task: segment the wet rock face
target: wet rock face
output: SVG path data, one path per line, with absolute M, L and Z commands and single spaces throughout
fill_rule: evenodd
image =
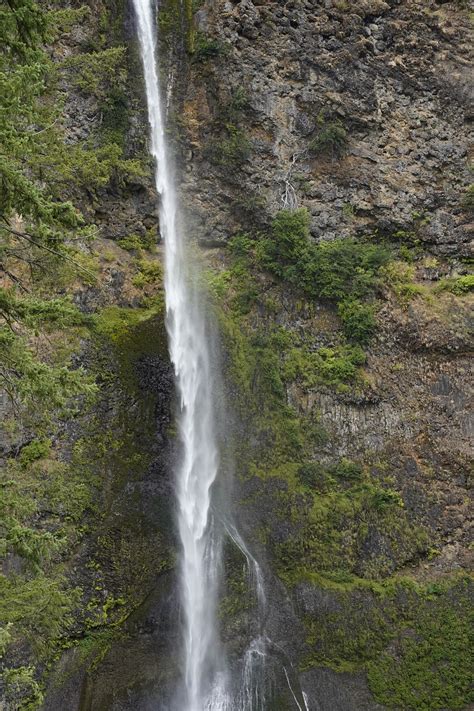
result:
M 450 5 L 422 2 L 263 2 L 217 0 L 205 3 L 199 14 L 199 26 L 221 45 L 218 61 L 195 61 L 183 106 L 188 154 L 183 189 L 191 223 L 205 242 L 217 243 L 249 224 L 262 223 L 281 206 L 296 204 L 309 208 L 312 217 L 311 232 L 317 240 L 376 230 L 384 234 L 414 229 L 414 221 L 423 220 L 419 238 L 435 252 L 445 255 L 467 255 L 473 229 L 460 207 L 460 197 L 470 181 L 467 162 L 469 123 L 472 113 L 468 85 L 468 51 L 472 29 L 466 13 L 463 17 Z M 222 143 L 212 148 L 225 152 L 229 123 L 250 141 L 245 155 L 217 157 L 209 149 L 221 131 Z M 320 133 L 337 124 L 343 128 L 346 138 L 339 154 L 330 147 L 316 151 L 311 148 Z M 235 111 L 235 100 L 240 91 L 242 107 Z

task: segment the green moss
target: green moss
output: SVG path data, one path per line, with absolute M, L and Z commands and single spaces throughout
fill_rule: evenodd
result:
M 473 663 L 472 614 L 472 601 L 468 596 L 467 582 L 451 591 L 441 593 L 435 601 L 417 600 L 408 614 L 412 618 L 399 625 L 392 644 L 368 664 L 368 679 L 369 685 L 377 700 L 390 708 L 400 708 L 412 710 L 429 711 L 436 709 L 463 709 L 474 699 L 471 683 Z
M 104 309 L 93 321 L 89 355 L 91 372 L 97 369 L 103 397 L 104 391 L 128 403 L 116 407 L 112 417 L 109 407 L 106 421 L 90 414 L 81 424 L 82 438 L 67 444 L 56 431 L 53 436 L 37 438 L 23 448 L 18 458 L 9 460 L 0 475 L 0 520 L 0 551 L 3 556 L 17 555 L 16 573 L 0 579 L 0 617 L 7 624 L 2 629 L 2 644 L 7 651 L 20 642 L 28 644 L 32 651 L 32 667 L 46 668 L 65 646 L 74 645 L 77 629 L 100 632 L 119 625 L 142 600 L 151 577 L 174 564 L 172 555 L 156 527 L 144 524 L 137 512 L 133 499 L 129 497 L 126 517 L 116 506 L 117 490 L 146 471 L 155 438 L 155 396 L 147 393 L 134 408 L 129 408 L 130 395 L 136 396 L 141 386 L 135 374 L 137 360 L 148 355 L 168 358 L 163 319 L 163 304 L 154 302 L 149 309 Z M 97 563 L 81 576 L 82 591 L 66 577 L 67 567 L 85 534 L 95 531 L 96 556 L 89 549 L 89 562 Z M 57 459 L 57 448 L 70 452 L 66 462 Z
M 90 630 L 83 639 L 79 641 L 78 648 L 79 662 L 82 667 L 86 663 L 88 669 L 93 671 L 103 661 L 113 644 L 124 638 L 124 632 L 113 626 L 105 629 L 94 630 Z
M 23 667 L 7 668 L 2 672 L 1 677 L 4 687 L 5 699 L 12 707 L 21 711 L 33 711 L 38 708 L 44 699 L 44 696 L 42 688 L 35 678 L 35 669 L 31 666 L 21 666 Z
M 314 617 L 307 618 L 308 642 L 312 650 L 302 665 L 305 669 L 318 665 L 329 666 L 338 671 L 353 671 L 367 668 L 369 685 L 377 700 L 390 708 L 417 709 L 451 709 L 464 708 L 472 698 L 469 683 L 472 665 L 469 638 L 472 583 L 462 574 L 444 582 L 433 593 L 433 586 L 417 584 L 410 580 L 396 579 L 375 586 L 356 579 L 332 583 L 316 578 L 311 582 L 326 589 L 332 612 L 322 611 Z
M 194 22 L 194 13 L 197 8 L 198 4 L 195 0 L 184 0 L 184 4 L 176 0 L 166 0 L 160 4 L 158 18 L 160 35 L 168 46 L 172 47 L 175 42 L 184 36 L 186 48 L 189 54 L 193 56 L 195 54 L 199 40 L 197 37 Z
M 154 353 L 167 354 L 167 348 L 166 335 L 164 329 L 164 302 L 161 295 L 152 300 L 150 306 L 139 308 L 124 308 L 113 306 L 102 309 L 94 318 L 94 332 L 100 338 L 105 338 L 114 346 L 117 358 L 127 373 L 139 357 Z M 153 263 L 153 272 L 155 276 L 161 269 Z
M 309 461 L 297 466 L 296 477 L 287 475 L 288 467 L 280 476 L 289 485 L 284 495 L 286 510 L 295 511 L 292 530 L 285 543 L 278 543 L 273 552 L 275 566 L 282 578 L 291 586 L 314 575 L 332 576 L 336 573 L 347 577 L 363 576 L 370 580 L 382 580 L 427 550 L 428 538 L 423 528 L 412 523 L 405 513 L 403 502 L 399 492 L 387 486 L 383 486 L 357 463 L 343 459 L 338 463 L 328 467 Z
M 305 619 L 309 652 L 301 667 L 326 666 L 339 671 L 368 671 L 369 684 L 377 700 L 388 707 L 419 709 L 440 708 L 460 708 L 470 702 L 467 686 L 466 638 L 468 599 L 463 577 L 433 585 L 400 578 L 396 574 L 429 555 L 430 535 L 406 512 L 402 492 L 386 468 L 343 459 L 325 464 L 317 461 L 323 439 L 316 412 L 312 420 L 287 402 L 297 401 L 295 382 L 304 393 L 309 387 L 359 388 L 358 372 L 366 357 L 358 345 L 348 344 L 340 333 L 321 329 L 316 340 L 310 334 L 314 316 L 307 299 L 320 299 L 339 306 L 340 321 L 346 320 L 346 338 L 360 343 L 373 328 L 373 297 L 384 274 L 389 254 L 383 247 L 354 242 L 310 246 L 306 212 L 280 214 L 270 236 L 259 240 L 243 234 L 232 240 L 232 265 L 210 279 L 224 338 L 226 367 L 234 402 L 243 422 L 237 454 L 241 476 L 248 477 L 258 493 L 241 502 L 243 506 L 258 506 L 258 496 L 263 492 L 272 511 L 272 522 L 260 522 L 259 536 L 273 568 L 290 589 L 301 584 L 316 586 L 315 601 L 322 600 L 321 609 Z M 225 600 L 222 614 L 232 620 L 245 617 L 245 585 L 241 579 Z M 258 273 L 262 266 L 304 295 L 298 308 L 279 285 Z M 405 282 L 414 283 L 413 266 L 403 264 L 401 296 L 405 298 Z M 298 329 L 283 329 L 280 323 L 298 322 Z M 449 624 L 454 628 L 444 650 Z M 318 275 L 318 279 L 303 281 L 307 274 Z M 435 621 L 442 620 L 438 632 Z
M 323 384 L 334 386 L 339 386 L 356 378 L 359 366 L 365 363 L 365 355 L 359 347 L 342 346 L 333 348 L 319 348 L 313 352 L 303 347 L 290 349 L 284 358 L 283 375 L 284 379 L 289 382 L 297 380 L 307 388 L 311 388 Z
M 132 280 L 133 285 L 139 288 L 142 288 L 149 284 L 155 284 L 162 285 L 163 277 L 163 271 L 161 262 L 143 259 L 137 260 L 137 271 Z
M 242 553 L 233 542 L 228 541 L 224 549 L 223 562 L 225 573 L 223 577 L 225 581 L 225 590 L 219 606 L 219 615 L 228 635 L 230 631 L 227 626 L 239 616 L 248 611 L 255 605 L 256 601 L 254 598 L 249 580 L 249 576 L 248 565 Z

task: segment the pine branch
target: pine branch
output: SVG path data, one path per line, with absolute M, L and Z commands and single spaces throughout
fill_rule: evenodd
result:
M 67 255 L 59 251 L 38 242 L 30 235 L 26 233 L 20 232 L 8 226 L 3 228 L 15 236 L 16 236 L 27 241 L 40 249 L 47 251 L 52 254 L 73 264 L 78 269 L 87 274 L 95 280 L 97 280 L 97 275 L 81 265 L 75 260 Z

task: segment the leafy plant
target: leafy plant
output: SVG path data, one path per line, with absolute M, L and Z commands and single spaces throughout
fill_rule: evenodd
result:
M 194 43 L 193 47 L 192 56 L 194 62 L 204 62 L 210 59 L 216 58 L 223 50 L 222 44 L 218 40 L 206 37 L 203 33 L 199 33 L 194 39 Z
M 325 122 L 324 117 L 320 116 L 318 120 L 319 125 L 316 136 L 312 139 L 309 145 L 309 150 L 314 153 L 319 154 L 329 154 L 332 158 L 339 157 L 344 153 L 348 143 L 347 130 L 339 119 L 333 121 Z
M 313 352 L 303 348 L 292 348 L 285 357 L 283 373 L 284 379 L 290 381 L 298 380 L 306 387 L 314 387 L 319 384 L 340 385 L 355 378 L 359 366 L 364 364 L 366 359 L 364 352 L 357 346 L 342 346 L 333 348 L 320 348 Z
M 139 288 L 142 288 L 148 284 L 157 283 L 161 283 L 162 275 L 163 277 L 161 263 L 159 262 L 142 259 L 137 262 L 138 270 L 132 280 L 133 285 Z
M 123 86 L 126 78 L 124 67 L 124 60 L 127 48 L 121 47 L 112 47 L 101 51 L 72 55 L 64 60 L 61 67 L 62 72 L 66 74 L 70 83 L 80 89 L 99 98 L 105 99 L 109 94 L 111 86 L 115 89 Z
M 470 292 L 474 291 L 474 275 L 470 274 L 454 278 L 448 278 L 441 280 L 437 287 L 437 291 L 447 291 L 459 296 L 465 295 Z
M 147 231 L 144 235 L 135 233 L 133 233 L 117 240 L 117 244 L 124 249 L 128 251 L 131 251 L 143 249 L 151 251 L 156 247 L 156 239 L 152 231 Z
M 341 319 L 345 335 L 349 340 L 362 345 L 367 345 L 374 333 L 376 328 L 376 323 L 374 313 L 374 307 L 369 304 L 365 304 L 355 299 L 348 299 L 341 301 L 338 305 L 338 313 Z
M 365 298 L 373 294 L 378 284 L 378 270 L 389 260 L 389 251 L 383 246 L 353 239 L 339 239 L 329 242 L 313 243 L 309 237 L 309 215 L 305 209 L 295 210 L 283 210 L 278 213 L 272 224 L 272 236 L 262 240 L 259 250 L 262 265 L 278 276 L 296 285 L 310 296 L 338 302 L 346 298 Z
M 32 462 L 47 456 L 49 454 L 51 447 L 51 440 L 47 439 L 36 439 L 23 447 L 20 453 L 19 460 L 23 467 L 27 466 Z

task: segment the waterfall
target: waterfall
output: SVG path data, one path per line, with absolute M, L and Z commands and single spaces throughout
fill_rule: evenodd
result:
M 178 218 L 178 205 L 171 164 L 167 151 L 164 118 L 165 109 L 158 76 L 156 31 L 153 0 L 133 0 L 137 21 L 141 55 L 144 72 L 151 140 L 150 151 L 155 161 L 155 182 L 160 201 L 160 228 L 164 243 L 166 315 L 170 355 L 174 367 L 180 406 L 178 424 L 182 453 L 176 468 L 176 493 L 178 526 L 181 544 L 180 571 L 180 596 L 183 613 L 183 685 L 176 692 L 173 711 L 263 711 L 270 703 L 267 657 L 272 645 L 266 631 L 267 604 L 261 569 L 229 517 L 213 516 L 210 491 L 218 473 L 219 460 L 216 440 L 213 385 L 216 373 L 212 371 L 210 344 L 212 340 L 206 320 L 203 305 Z M 245 557 L 258 608 L 258 633 L 249 643 L 240 663 L 240 671 L 232 683 L 228 675 L 217 631 L 217 597 L 221 557 L 222 539 L 224 531 Z M 287 684 L 297 708 L 302 710 L 297 691 L 307 710 L 307 697 L 300 690 L 294 691 L 287 669 L 283 666 Z
M 150 149 L 156 165 L 155 179 L 160 201 L 160 228 L 165 247 L 165 285 L 167 324 L 170 354 L 174 367 L 180 404 L 179 429 L 182 453 L 176 473 L 178 524 L 182 549 L 180 563 L 180 593 L 184 617 L 183 664 L 184 690 L 176 706 L 182 711 L 223 711 L 227 706 L 226 675 L 219 658 L 216 619 L 217 584 L 220 553 L 220 536 L 216 530 L 211 511 L 211 488 L 218 472 L 218 454 L 214 429 L 212 378 L 208 335 L 200 296 L 190 273 L 191 267 L 182 233 L 178 225 L 177 197 L 166 143 L 163 104 L 157 68 L 157 41 L 152 0 L 133 0 L 137 21 L 141 54 L 144 71 L 151 139 Z

